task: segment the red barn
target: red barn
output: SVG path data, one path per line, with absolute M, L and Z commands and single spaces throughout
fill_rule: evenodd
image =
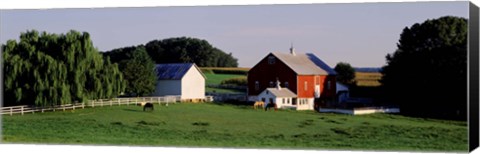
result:
M 270 53 L 252 68 L 248 73 L 248 90 L 247 88 L 248 96 L 250 101 L 257 101 L 262 99 L 257 96 L 267 88 L 275 87 L 277 80 L 280 82 L 281 87 L 287 88 L 296 94 L 298 96 L 292 101 L 293 105 L 297 105 L 297 109 L 314 109 L 315 104 L 321 103 L 321 102 L 334 101 L 336 96 L 336 72 L 330 67 L 312 53 L 296 53 L 292 47 L 289 53 L 274 52 Z

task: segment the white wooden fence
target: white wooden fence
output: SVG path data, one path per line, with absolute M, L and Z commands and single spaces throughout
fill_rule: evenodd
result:
M 182 101 L 180 96 L 168 96 L 164 97 L 145 97 L 123 98 L 103 99 L 95 100 L 91 100 L 85 103 L 68 104 L 53 106 L 45 107 L 41 107 L 24 105 L 20 106 L 0 107 L 0 115 L 8 115 L 19 114 L 23 115 L 25 113 L 45 112 L 46 111 L 62 111 L 79 109 L 79 108 L 83 109 L 86 107 L 98 107 L 118 105 L 135 105 L 139 103 L 139 102 L 143 102 L 158 103 L 159 105 L 163 104 L 167 106 L 172 103 L 177 103 Z M 206 96 L 205 101 L 210 102 L 214 101 L 212 96 Z
M 400 113 L 400 109 L 398 108 L 392 108 L 374 107 L 364 107 L 366 108 L 362 108 L 344 109 L 337 109 L 321 108 L 320 107 L 319 112 L 326 113 L 338 113 L 354 115 L 360 115 L 378 113 Z

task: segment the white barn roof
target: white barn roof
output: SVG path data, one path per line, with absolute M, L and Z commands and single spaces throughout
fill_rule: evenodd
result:
M 314 54 L 310 53 L 305 54 L 297 53 L 294 55 L 289 53 L 273 52 L 272 53 L 273 55 L 283 62 L 295 72 L 300 75 L 336 75 L 336 72 L 330 67 L 325 63 L 317 57 Z
M 266 90 L 272 94 L 273 95 L 277 97 L 296 97 L 298 96 L 287 88 L 279 88 L 281 89 L 275 88 L 267 88 Z

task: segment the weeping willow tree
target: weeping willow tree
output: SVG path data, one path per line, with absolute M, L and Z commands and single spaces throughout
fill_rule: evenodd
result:
M 45 106 L 71 103 L 76 101 L 80 102 L 84 102 L 89 99 L 108 98 L 115 97 L 126 88 L 122 75 L 118 68 L 117 64 L 112 64 L 108 58 L 104 60 L 102 56 L 93 45 L 88 33 L 82 33 L 72 30 L 65 34 L 51 34 L 44 32 L 40 33 L 34 29 L 21 34 L 18 42 L 15 40 L 8 40 L 6 44 L 2 45 L 4 82 L 4 105 L 16 105 L 25 104 L 41 106 Z

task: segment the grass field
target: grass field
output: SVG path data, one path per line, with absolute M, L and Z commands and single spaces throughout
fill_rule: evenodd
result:
M 207 86 L 209 84 L 217 84 L 217 85 L 221 83 L 222 80 L 233 78 L 246 76 L 244 75 L 227 74 L 213 74 L 205 73 L 205 75 L 207 78 L 206 82 Z
M 216 147 L 313 149 L 383 150 L 418 151 L 452 151 L 467 152 L 467 129 L 466 122 L 444 121 L 405 117 L 396 115 L 379 114 L 359 116 L 317 113 L 313 111 L 299 111 L 283 110 L 275 112 L 271 111 L 254 110 L 249 107 L 226 105 L 221 105 L 209 103 L 199 104 L 191 104 L 183 103 L 170 105 L 168 107 L 156 105 L 154 112 L 143 112 L 139 106 L 124 106 L 102 107 L 63 112 L 55 112 L 8 116 L 3 116 L 2 141 L 8 143 L 36 143 L 69 144 L 124 145 L 163 146 Z
M 208 85 L 212 84 L 219 85 L 223 80 L 227 79 L 239 77 L 243 77 L 246 75 L 228 74 L 217 74 L 205 73 L 206 78 L 207 76 L 206 85 Z M 206 92 L 212 92 L 214 91 L 218 93 L 245 93 L 245 91 L 233 89 L 214 88 L 210 87 L 206 87 Z
M 225 70 L 234 70 L 249 71 L 250 69 L 251 68 L 236 67 L 201 67 L 201 69 L 210 69 Z
M 356 76 L 355 79 L 357 81 L 357 85 L 360 86 L 380 86 L 381 83 L 378 81 L 381 79 L 382 75 L 381 73 L 362 72 L 356 72 L 355 75 Z

